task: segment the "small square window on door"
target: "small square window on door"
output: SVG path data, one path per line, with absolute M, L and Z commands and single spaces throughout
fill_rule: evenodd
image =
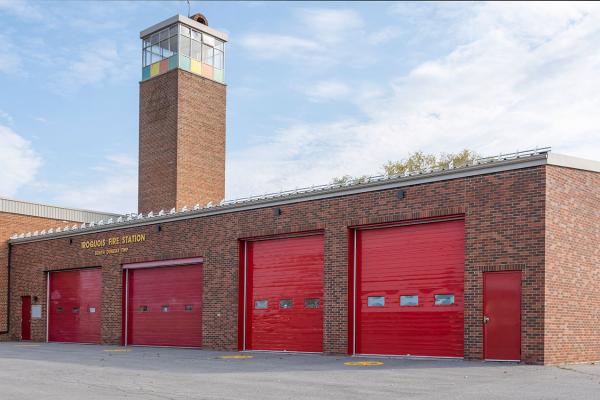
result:
M 293 303 L 292 300 L 293 299 L 281 299 L 279 303 L 279 308 L 282 309 L 287 309 L 292 308 Z
M 455 303 L 455 298 L 454 294 L 436 294 L 435 297 L 435 305 L 451 305 Z
M 193 311 L 193 305 L 191 304 L 186 304 L 184 307 L 184 311 L 189 312 Z
M 72 313 L 75 314 L 79 314 L 80 309 L 78 308 L 80 307 L 73 307 L 72 309 Z
M 368 301 L 367 303 L 368 307 L 381 307 L 385 306 L 385 297 L 383 296 L 370 296 L 368 297 Z
M 304 307 L 307 308 L 319 308 L 320 306 L 320 299 L 318 298 L 305 298 L 304 301 Z
M 139 312 L 148 312 L 148 306 L 146 305 L 140 305 L 139 310 Z
M 88 310 L 89 313 L 96 313 L 96 308 L 94 307 L 89 307 Z
M 267 309 L 268 307 L 268 301 L 266 300 L 256 300 L 255 303 L 255 309 Z
M 419 302 L 419 299 L 417 295 L 402 295 L 404 296 L 400 296 L 400 305 L 403 306 L 418 306 Z
M 162 305 L 161 308 L 161 312 L 169 312 L 169 305 Z

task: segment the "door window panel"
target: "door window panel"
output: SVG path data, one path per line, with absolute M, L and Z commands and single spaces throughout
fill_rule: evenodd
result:
M 368 307 L 381 307 L 385 306 L 385 297 L 383 296 L 369 296 L 368 299 Z
M 436 294 L 435 297 L 435 305 L 450 305 L 454 304 L 455 300 L 455 298 L 454 294 Z
M 400 297 L 400 305 L 403 306 L 418 306 L 419 300 L 418 296 L 416 295 L 405 295 Z

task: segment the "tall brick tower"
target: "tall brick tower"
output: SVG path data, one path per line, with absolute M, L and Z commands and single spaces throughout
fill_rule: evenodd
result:
M 211 202 L 218 203 L 224 198 L 225 174 L 226 104 L 226 86 L 224 82 L 224 47 L 228 35 L 208 27 L 206 19 L 203 15 L 197 14 L 189 18 L 179 15 L 172 17 L 141 32 L 140 36 L 143 42 L 143 71 L 140 86 L 139 139 L 139 171 L 138 212 L 146 212 Z

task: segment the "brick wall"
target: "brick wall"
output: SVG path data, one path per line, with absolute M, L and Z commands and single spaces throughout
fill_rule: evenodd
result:
M 227 86 L 185 71 L 178 70 L 179 78 L 178 85 L 179 89 L 178 108 L 179 118 L 177 152 L 177 192 L 176 207 L 179 209 L 186 205 L 190 207 L 198 203 L 204 205 L 211 201 L 217 205 L 224 198 L 225 192 L 226 91 Z
M 139 187 L 138 208 L 140 212 L 158 211 L 162 209 L 168 210 L 173 207 L 192 206 L 198 203 L 205 204 L 211 201 L 218 204 L 224 197 L 225 163 L 225 138 L 226 86 L 180 69 L 177 69 L 140 83 Z
M 9 213 L 4 213 L 0 212 L 0 332 L 7 331 L 7 301 L 8 279 L 8 240 L 11 234 L 52 228 L 63 227 L 68 224 L 68 222 L 31 216 Z M 9 338 L 6 335 L 0 334 L 0 340 Z
M 548 166 L 547 170 L 546 243 L 545 322 L 545 359 L 547 363 L 600 361 L 600 174 L 586 171 L 553 166 Z
M 544 261 L 545 173 L 543 167 L 501 173 L 470 178 L 466 189 L 465 250 L 465 357 L 476 359 L 483 358 L 483 273 L 488 272 L 508 270 L 522 270 L 522 299 L 521 340 L 522 360 L 529 363 L 543 363 L 543 344 Z
M 104 343 L 118 344 L 121 338 L 121 312 L 122 290 L 121 265 L 125 263 L 201 256 L 205 257 L 204 278 L 203 342 L 207 349 L 237 349 L 239 239 L 253 237 L 322 229 L 325 238 L 324 347 L 325 352 L 345 353 L 348 345 L 348 247 L 349 227 L 364 224 L 383 223 L 449 215 L 465 214 L 465 354 L 467 358 L 482 358 L 481 310 L 482 270 L 520 269 L 524 272 L 523 291 L 523 359 L 535 363 L 543 363 L 543 290 L 545 167 L 536 167 L 468 178 L 462 178 L 407 187 L 405 199 L 398 199 L 395 189 L 279 206 L 283 214 L 275 217 L 272 208 L 259 209 L 164 223 L 160 233 L 154 225 L 74 237 L 73 245 L 66 238 L 19 244 L 14 247 L 11 334 L 18 338 L 20 328 L 17 301 L 23 293 L 37 294 L 44 302 L 45 316 L 45 271 L 96 266 L 102 267 L 104 280 L 102 311 Z M 80 249 L 80 241 L 128 233 L 145 233 L 148 241 L 131 245 L 127 253 L 94 257 L 93 249 Z M 32 332 L 34 340 L 45 340 L 45 320 L 34 321 Z

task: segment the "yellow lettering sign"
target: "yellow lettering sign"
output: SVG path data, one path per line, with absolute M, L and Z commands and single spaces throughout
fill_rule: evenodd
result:
M 82 241 L 80 244 L 81 249 L 96 249 L 93 253 L 97 256 L 113 254 L 124 253 L 129 251 L 129 247 L 121 247 L 120 245 L 132 244 L 144 242 L 146 239 L 146 234 L 130 234 L 132 235 L 114 236 L 106 238 Z M 110 249 L 100 249 L 102 247 L 118 246 Z

